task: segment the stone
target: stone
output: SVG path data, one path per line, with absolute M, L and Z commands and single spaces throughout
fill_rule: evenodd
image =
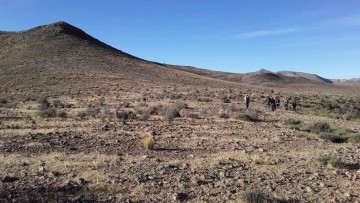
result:
M 225 174 L 225 172 L 221 171 L 219 174 L 219 178 L 222 179 L 226 177 Z
M 54 172 L 51 172 L 52 176 L 56 177 L 60 176 L 60 173 L 56 171 L 52 171 Z
M 1 182 L 6 183 L 11 183 L 16 181 L 20 179 L 16 177 L 7 176 L 5 176 L 1 178 Z
M 38 171 L 38 175 L 44 175 L 44 174 L 46 171 L 45 167 L 41 166 L 43 167 L 39 167 Z
M 310 187 L 308 186 L 305 188 L 308 193 L 312 193 L 313 191 L 314 190 Z
M 176 193 L 178 192 L 172 194 L 172 200 L 177 201 L 183 201 L 187 199 L 187 195 L 184 193 Z

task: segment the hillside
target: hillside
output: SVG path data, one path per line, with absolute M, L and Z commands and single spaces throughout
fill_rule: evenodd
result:
M 176 69 L 184 71 L 203 76 L 210 77 L 216 79 L 251 85 L 267 87 L 284 87 L 285 84 L 287 88 L 296 88 L 303 87 L 310 88 L 308 87 L 323 88 L 335 88 L 337 87 L 327 85 L 332 82 L 331 81 L 316 75 L 312 74 L 297 72 L 282 71 L 277 73 L 269 71 L 265 69 L 260 69 L 259 71 L 248 73 L 243 74 L 239 73 L 232 73 L 202 69 L 192 67 L 188 66 L 170 66 Z
M 17 32 L 0 31 L 0 80 L 4 81 L 0 89 L 0 94 L 8 96 L 45 95 L 79 94 L 92 94 L 97 91 L 117 91 L 121 88 L 126 88 L 139 85 L 152 87 L 163 86 L 185 85 L 190 86 L 237 87 L 241 86 L 255 88 L 259 87 L 284 88 L 301 91 L 326 89 L 337 92 L 339 88 L 330 84 L 327 80 L 316 75 L 296 72 L 286 72 L 274 73 L 264 69 L 256 72 L 243 74 L 208 70 L 187 66 L 178 66 L 158 63 L 145 60 L 116 49 L 98 40 L 79 29 L 65 22 L 58 22 L 52 24 L 40 26 L 28 30 Z M 340 88 L 341 93 L 344 90 Z
M 308 79 L 312 81 L 322 82 L 327 83 L 332 83 L 332 81 L 328 79 L 322 77 L 315 74 L 303 73 L 303 72 L 285 71 L 280 71 L 276 73 L 283 76 L 291 77 L 302 78 Z
M 1 81 L 5 81 L 0 90 L 4 94 L 10 94 L 14 95 L 60 93 L 86 91 L 110 87 L 120 83 L 124 83 L 150 85 L 148 84 L 156 85 L 173 84 L 214 85 L 223 86 L 232 85 L 227 82 L 201 77 L 197 75 L 173 69 L 161 64 L 148 61 L 135 57 L 103 43 L 87 34 L 83 31 L 65 22 L 59 22 L 48 25 L 39 26 L 29 30 L 17 32 L 3 32 L 0 36 L 0 77 Z

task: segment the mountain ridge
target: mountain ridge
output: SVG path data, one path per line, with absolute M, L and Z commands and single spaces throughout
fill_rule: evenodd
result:
M 79 28 L 63 21 L 59 21 L 51 24 L 38 26 L 27 30 L 15 32 L 0 32 L 0 43 L 0 79 L 5 82 L 0 91 L 7 92 L 13 88 L 23 92 L 30 90 L 37 92 L 50 92 L 54 89 L 72 89 L 74 85 L 85 88 L 95 86 L 93 81 L 103 81 L 106 85 L 106 77 L 117 78 L 130 83 L 139 83 L 143 82 L 148 85 L 152 84 L 211 85 L 221 87 L 228 87 L 242 85 L 250 85 L 270 87 L 282 87 L 286 84 L 291 86 L 302 85 L 326 85 L 326 83 L 301 77 L 289 77 L 263 69 L 253 73 L 230 73 L 186 66 L 173 65 L 149 61 L 132 55 L 115 48 L 91 36 Z M 44 84 L 50 84 L 53 86 L 46 87 L 40 86 Z

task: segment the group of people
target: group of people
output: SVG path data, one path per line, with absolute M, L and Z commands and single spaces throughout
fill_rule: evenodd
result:
M 279 96 L 277 96 L 273 97 L 269 95 L 265 97 L 265 103 L 267 108 L 272 110 L 273 111 L 277 110 L 275 109 L 280 109 L 280 100 Z M 296 111 L 297 104 L 297 100 L 296 96 L 293 100 L 291 97 L 286 97 L 284 101 L 284 108 L 285 110 L 289 110 L 289 105 L 291 100 L 291 102 L 293 111 Z M 250 97 L 247 93 L 244 98 L 246 109 L 248 109 L 250 104 Z

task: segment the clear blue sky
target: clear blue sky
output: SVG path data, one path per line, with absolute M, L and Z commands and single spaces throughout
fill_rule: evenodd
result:
M 240 73 L 251 72 L 263 68 L 273 71 L 288 70 L 315 73 L 328 78 L 347 78 L 360 77 L 360 0 L 202 0 L 47 0 L 0 0 L 0 30 L 18 31 L 62 20 L 79 27 L 91 35 L 110 45 L 133 55 L 149 60 L 170 64 L 189 65 L 201 68 Z

